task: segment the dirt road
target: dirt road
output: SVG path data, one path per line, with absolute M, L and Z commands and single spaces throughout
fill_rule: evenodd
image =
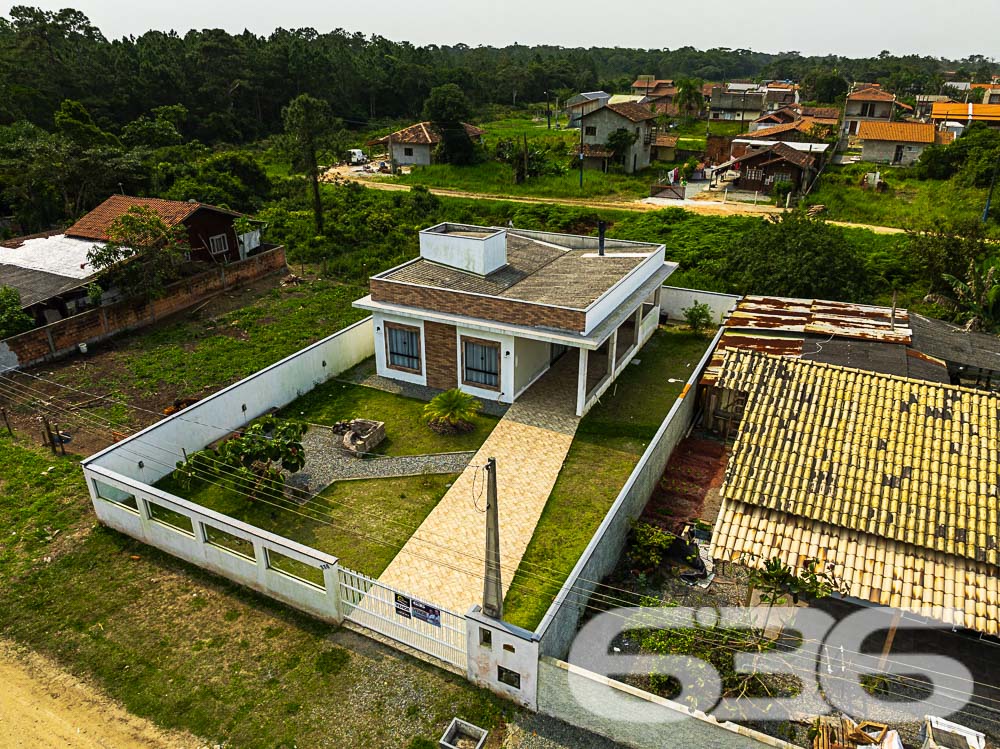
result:
M 205 742 L 185 733 L 163 731 L 148 721 L 132 715 L 95 689 L 85 684 L 39 655 L 21 650 L 4 640 L 0 641 L 0 749 L 196 749 L 206 746 Z
M 547 198 L 478 193 L 440 188 L 428 188 L 431 193 L 444 197 L 480 199 L 530 204 L 552 204 L 600 209 L 643 211 L 657 210 L 667 207 L 677 207 L 702 215 L 729 216 L 765 215 L 781 213 L 783 209 L 767 205 L 753 205 L 745 203 L 698 200 L 645 202 L 641 200 L 624 201 L 566 198 Z M 389 191 L 408 191 L 411 185 L 382 181 L 360 176 L 348 167 L 335 167 L 326 172 L 326 178 L 331 181 L 336 178 L 356 181 L 368 188 Z M 848 228 L 866 229 L 879 234 L 895 234 L 906 233 L 901 228 L 836 221 L 827 221 L 832 225 Z

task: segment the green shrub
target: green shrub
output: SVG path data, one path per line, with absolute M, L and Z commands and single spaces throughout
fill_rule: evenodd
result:
M 472 420 L 480 410 L 481 405 L 477 399 L 471 395 L 456 388 L 441 393 L 434 397 L 424 408 L 424 415 L 432 429 L 436 431 L 451 432 L 470 431 L 474 426 Z

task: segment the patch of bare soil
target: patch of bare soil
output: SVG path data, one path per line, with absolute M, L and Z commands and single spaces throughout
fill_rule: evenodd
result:
M 187 733 L 162 730 L 146 720 L 133 715 L 90 686 L 62 670 L 40 655 L 19 649 L 10 643 L 0 640 L 0 729 L 0 748 L 105 749 L 181 749 L 203 747 L 206 743 Z
M 643 513 L 643 519 L 666 529 L 673 533 L 679 533 L 687 522 L 700 519 L 712 524 L 716 518 L 721 501 L 719 492 L 728 458 L 728 452 L 724 444 L 716 440 L 692 435 L 680 443 L 674 451 L 662 477 Z

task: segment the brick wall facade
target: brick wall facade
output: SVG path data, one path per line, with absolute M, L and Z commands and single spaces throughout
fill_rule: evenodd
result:
M 370 283 L 372 301 L 396 304 L 511 324 L 528 326 L 551 327 L 581 332 L 585 330 L 586 316 L 584 311 L 551 307 L 514 300 L 468 294 L 460 292 L 407 285 L 379 279 L 372 279 Z
M 426 368 L 426 376 L 427 386 L 444 390 L 450 389 L 457 386 L 457 332 L 455 326 L 425 321 L 424 326 L 424 345 Z
M 286 267 L 285 248 L 278 247 L 253 256 L 244 261 L 235 262 L 175 283 L 168 288 L 165 296 L 148 304 L 137 306 L 128 302 L 92 309 L 79 314 L 0 341 L 0 368 L 11 366 L 25 366 L 60 357 L 73 352 L 82 341 L 91 344 L 104 340 L 122 332 L 139 328 L 192 306 L 217 292 L 269 274 Z

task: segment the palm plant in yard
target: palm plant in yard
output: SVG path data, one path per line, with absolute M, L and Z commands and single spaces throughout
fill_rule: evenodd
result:
M 456 388 L 442 392 L 433 398 L 424 408 L 424 415 L 431 429 L 439 433 L 446 434 L 471 431 L 474 427 L 473 419 L 481 408 L 480 402 L 474 397 Z
M 998 266 L 987 262 L 977 263 L 974 259 L 970 264 L 965 278 L 961 279 L 948 274 L 943 274 L 943 278 L 952 288 L 952 294 L 928 294 L 925 301 L 939 304 L 965 322 L 965 330 L 995 333 L 1000 326 L 1000 281 L 997 277 Z

